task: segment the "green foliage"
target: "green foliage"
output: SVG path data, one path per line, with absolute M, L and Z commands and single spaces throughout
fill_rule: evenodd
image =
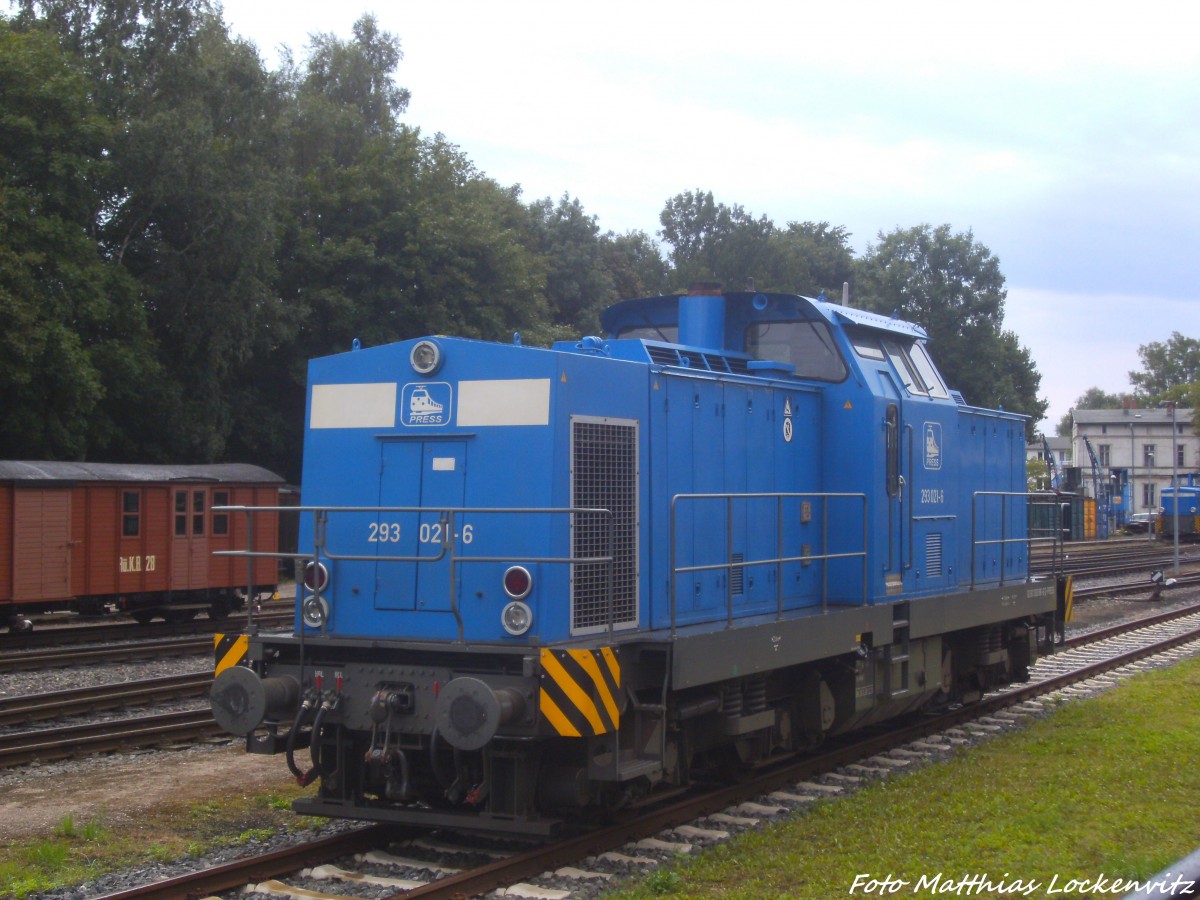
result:
M 1135 390 L 1154 397 L 1163 395 L 1173 388 L 1200 382 L 1200 340 L 1186 337 L 1179 332 L 1174 332 L 1166 342 L 1154 342 L 1139 347 L 1138 352 L 1143 365 L 1142 372 L 1129 372 L 1129 380 Z
M 0 392 L 6 397 L 6 414 L 0 421 L 0 455 L 19 458 L 78 456 L 104 441 L 112 425 L 102 405 L 108 391 L 116 388 L 110 367 L 119 368 L 125 341 L 135 341 L 146 332 L 140 312 L 129 304 L 128 283 L 121 272 L 104 259 L 91 232 L 101 195 L 96 188 L 107 168 L 102 155 L 110 126 L 93 111 L 87 81 L 57 48 L 52 37 L 40 32 L 19 33 L 0 21 L 0 311 L 7 326 L 0 332 Z
M 853 259 L 848 244 L 850 236 L 843 227 L 823 222 L 791 222 L 782 230 L 764 215 L 756 218 L 738 205 L 729 207 L 715 201 L 711 192 L 702 193 L 688 191 L 670 198 L 660 216 L 662 238 L 670 245 L 676 290 L 695 282 L 716 282 L 731 290 L 753 289 L 803 293 L 815 296 L 822 291 L 839 298 L 843 283 L 853 281 Z
M 1029 458 L 1026 464 L 1028 489 L 1032 491 L 1044 490 L 1049 487 L 1049 466 L 1045 460 L 1036 458 Z

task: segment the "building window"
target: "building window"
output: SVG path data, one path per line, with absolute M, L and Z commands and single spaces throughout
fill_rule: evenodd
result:
M 1143 501 L 1142 506 L 1148 508 L 1156 505 L 1155 494 L 1156 496 L 1156 485 L 1153 483 L 1147 483 L 1142 485 Z
M 125 491 L 122 497 L 122 536 L 127 537 L 137 537 L 140 533 L 140 493 L 136 491 Z
M 1175 465 L 1178 467 L 1185 467 L 1185 444 L 1176 444 L 1176 452 Z
M 1152 468 L 1155 463 L 1155 444 L 1145 444 L 1143 447 L 1143 466 L 1147 468 Z
M 1111 467 L 1111 445 L 1105 444 L 1098 445 L 1099 457 L 1099 463 L 1101 467 Z

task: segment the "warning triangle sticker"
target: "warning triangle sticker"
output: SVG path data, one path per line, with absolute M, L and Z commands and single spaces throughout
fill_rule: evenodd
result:
M 790 403 L 790 398 L 785 398 L 785 403 L 784 416 L 789 416 L 793 415 L 792 409 Z

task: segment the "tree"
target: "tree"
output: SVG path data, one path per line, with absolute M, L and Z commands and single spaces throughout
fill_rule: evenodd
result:
M 610 232 L 603 237 L 602 246 L 606 267 L 614 285 L 616 297 L 620 299 L 662 295 L 671 291 L 672 283 L 669 271 L 656 242 L 643 231 L 631 231 L 621 235 Z
M 850 235 L 842 226 L 831 226 L 826 222 L 791 222 L 782 230 L 765 216 L 755 217 L 737 204 L 731 207 L 715 202 L 712 193 L 696 191 L 683 193 L 669 199 L 660 216 L 662 238 L 672 246 L 671 257 L 676 289 L 682 289 L 694 282 L 719 282 L 728 290 L 755 289 L 784 291 L 816 295 L 823 291 L 840 297 L 842 284 L 853 279 L 853 255 L 848 245 Z
M 949 225 L 922 225 L 879 235 L 878 243 L 871 245 L 857 266 L 858 302 L 865 307 L 884 314 L 894 314 L 922 325 L 930 336 L 935 357 L 948 382 L 974 405 L 1004 408 L 1030 416 L 1030 427 L 1044 415 L 1048 402 L 1037 397 L 1041 379 L 1027 350 L 1021 347 L 1015 335 L 1002 329 L 1006 285 L 998 261 L 986 247 L 975 240 L 971 231 L 953 234 Z
M 5 326 L 0 332 L 0 392 L 5 398 L 5 414 L 0 419 L 0 455 L 21 458 L 81 458 L 116 441 L 113 407 L 105 403 L 125 397 L 131 384 L 152 379 L 153 367 L 145 358 L 146 328 L 128 281 L 120 270 L 104 260 L 90 231 L 100 199 L 109 126 L 93 109 L 86 78 L 75 69 L 50 35 L 38 31 L 19 33 L 0 20 L 0 309 Z
M 769 252 L 764 261 L 764 269 L 755 282 L 766 288 L 776 288 L 815 296 L 823 292 L 836 302 L 840 302 L 842 284 L 854 282 L 854 258 L 849 246 L 850 235 L 843 226 L 832 226 L 827 222 L 789 222 L 785 230 L 774 230 L 768 240 Z
M 564 194 L 556 205 L 547 197 L 529 205 L 531 248 L 541 256 L 546 273 L 546 295 L 554 325 L 566 326 L 567 335 L 573 337 L 583 333 L 596 334 L 600 309 L 619 299 L 609 270 L 596 218 L 586 214 L 579 200 Z
M 738 205 L 730 207 L 715 202 L 711 192 L 702 193 L 698 190 L 685 192 L 669 199 L 660 216 L 662 228 L 659 234 L 672 248 L 670 255 L 677 289 L 682 290 L 693 282 L 720 282 L 728 291 L 745 289 L 757 272 L 763 271 L 774 226 L 765 216 L 755 218 Z
M 1166 342 L 1153 342 L 1139 347 L 1138 351 L 1143 367 L 1142 372 L 1129 372 L 1129 380 L 1135 389 L 1156 398 L 1176 387 L 1200 382 L 1200 340 L 1186 337 L 1179 332 L 1174 332 Z

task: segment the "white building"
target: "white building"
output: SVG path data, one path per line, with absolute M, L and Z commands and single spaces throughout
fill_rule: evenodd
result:
M 1098 496 L 1098 506 L 1110 505 L 1112 518 L 1119 524 L 1134 513 L 1156 513 L 1161 503 L 1161 490 L 1170 485 L 1173 471 L 1177 474 L 1200 471 L 1200 437 L 1192 432 L 1193 409 L 1180 407 L 1173 412 L 1169 409 L 1072 410 L 1071 450 L 1074 461 L 1080 470 L 1081 487 L 1087 496 Z M 1092 476 L 1092 453 L 1095 457 L 1097 477 Z

